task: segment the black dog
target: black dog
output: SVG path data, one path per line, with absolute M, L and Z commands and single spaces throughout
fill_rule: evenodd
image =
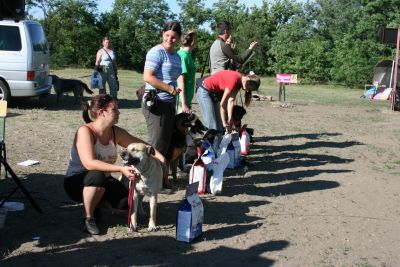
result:
M 172 173 L 173 180 L 177 180 L 177 166 L 179 157 L 186 151 L 187 144 L 186 141 L 186 137 L 189 132 L 190 127 L 194 126 L 194 121 L 197 117 L 192 113 L 180 113 L 175 116 L 175 120 L 174 131 L 171 139 L 171 143 L 167 155 L 167 160 Z
M 79 80 L 73 79 L 67 79 L 61 78 L 56 75 L 50 75 L 52 78 L 52 83 L 55 91 L 57 95 L 57 102 L 58 104 L 59 100 L 63 93 L 68 92 L 73 92 L 75 99 L 75 103 L 78 103 L 78 99 L 79 97 L 82 102 L 84 100 L 83 95 L 83 91 L 85 91 L 89 94 L 93 94 L 93 91 L 90 90 L 86 84 Z
M 190 128 L 188 135 L 186 136 L 186 140 L 187 146 L 185 154 L 185 163 L 191 164 L 192 163 L 198 158 L 198 152 L 197 148 L 201 145 L 201 141 L 203 137 L 204 133 L 208 128 L 204 126 L 200 119 L 196 118 L 194 121 L 194 123 Z
M 245 109 L 241 106 L 237 105 L 234 105 L 232 112 L 232 116 L 233 124 L 236 129 L 240 129 L 242 125 L 241 126 L 241 121 L 246 113 L 247 113 Z

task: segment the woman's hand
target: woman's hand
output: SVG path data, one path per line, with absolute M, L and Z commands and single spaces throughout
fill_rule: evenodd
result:
M 256 41 L 254 41 L 250 44 L 249 49 L 253 50 L 251 49 L 253 49 L 257 46 L 258 42 Z
M 184 103 L 182 103 L 182 112 L 186 113 L 190 113 L 190 108 Z
M 130 166 L 121 166 L 121 171 L 120 169 L 121 174 L 122 174 L 130 180 L 133 180 L 135 176 L 138 176 L 139 174 L 134 167 Z
M 180 88 L 176 88 L 175 86 L 170 85 L 170 90 L 168 91 L 171 95 L 175 96 L 179 95 L 179 94 L 182 90 Z
M 228 134 L 232 132 L 232 126 L 231 125 L 227 125 L 223 128 L 225 128 L 225 133 L 223 134 Z

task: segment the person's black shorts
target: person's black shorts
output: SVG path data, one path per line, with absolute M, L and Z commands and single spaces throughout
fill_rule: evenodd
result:
M 90 186 L 97 187 L 101 187 L 105 188 L 105 192 L 102 201 L 108 202 L 113 208 L 120 209 L 128 209 L 128 191 L 122 183 L 115 179 L 111 177 L 107 177 L 104 172 L 98 171 L 89 171 L 83 173 L 68 177 L 65 178 L 64 183 L 64 187 L 65 191 L 72 200 L 82 203 L 83 201 L 83 188 Z

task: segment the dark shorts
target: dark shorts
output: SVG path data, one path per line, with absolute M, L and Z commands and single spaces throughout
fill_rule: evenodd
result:
M 145 107 L 142 100 L 142 112 L 145 118 L 149 138 L 148 142 L 158 151 L 165 157 L 167 157 L 168 150 L 170 145 L 175 122 L 175 103 L 159 102 L 158 104 L 156 112 L 152 111 Z
M 105 201 L 110 204 L 113 208 L 118 209 L 128 209 L 128 191 L 123 184 L 114 178 L 105 176 L 104 172 L 98 171 L 89 171 L 84 173 L 75 175 L 74 176 L 66 177 L 64 181 L 64 187 L 65 191 L 72 200 L 82 203 L 83 201 L 83 188 L 91 186 L 96 187 L 101 187 L 105 188 L 105 192 L 101 201 Z

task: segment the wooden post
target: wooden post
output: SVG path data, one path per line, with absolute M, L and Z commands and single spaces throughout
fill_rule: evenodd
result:
M 280 102 L 281 100 L 282 95 L 283 93 L 283 98 L 285 102 L 285 83 L 281 82 L 279 84 L 278 94 L 278 98 Z
M 397 35 L 396 53 L 395 64 L 394 76 L 392 90 L 391 108 L 393 111 L 396 110 L 397 89 L 398 67 L 399 56 L 400 38 L 400 28 L 398 28 Z

